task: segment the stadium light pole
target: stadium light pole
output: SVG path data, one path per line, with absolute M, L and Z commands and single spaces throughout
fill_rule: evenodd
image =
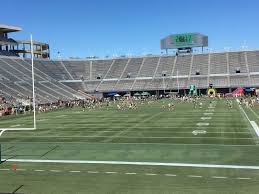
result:
M 31 51 L 31 58 L 32 74 L 32 81 L 33 97 L 33 115 L 34 125 L 34 129 L 36 129 L 36 109 L 35 96 L 35 92 L 34 77 L 34 56 L 33 47 L 33 43 L 32 34 L 30 34 Z

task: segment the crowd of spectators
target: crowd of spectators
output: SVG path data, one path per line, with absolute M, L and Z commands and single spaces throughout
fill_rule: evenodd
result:
M 28 114 L 32 112 L 33 112 L 33 108 L 32 101 L 30 103 L 26 103 L 26 104 L 18 102 L 14 99 L 10 98 L 6 99 L 5 97 L 1 96 L 0 97 L 0 117 L 10 115 Z M 56 110 L 62 108 L 71 108 L 81 106 L 79 107 L 84 107 L 92 105 L 96 103 L 98 103 L 103 100 L 92 99 L 94 100 L 87 100 L 73 99 L 75 100 L 65 101 L 61 101 L 61 100 L 56 102 L 44 104 L 37 104 L 36 106 L 36 110 L 38 113 L 51 111 Z

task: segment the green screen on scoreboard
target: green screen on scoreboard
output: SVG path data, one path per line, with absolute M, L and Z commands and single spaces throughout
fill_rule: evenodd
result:
M 173 42 L 175 46 L 185 46 L 192 45 L 193 43 L 193 34 L 179 34 L 172 36 Z

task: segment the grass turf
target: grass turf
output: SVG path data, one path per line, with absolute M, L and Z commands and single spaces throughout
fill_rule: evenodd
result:
M 104 107 L 94 110 L 84 111 L 80 108 L 66 109 L 37 115 L 37 131 L 18 131 L 6 132 L 0 138 L 4 158 L 95 160 L 134 161 L 169 162 L 216 164 L 258 165 L 259 159 L 257 143 L 258 139 L 248 121 L 233 99 L 233 108 L 229 110 L 224 100 L 215 100 L 210 106 L 210 100 L 203 100 L 203 108 L 194 109 L 192 103 L 175 102 L 176 108 L 173 112 L 162 108 L 162 103 L 167 104 L 168 100 L 145 104 L 139 104 L 138 110 L 128 110 L 120 111 L 114 106 L 108 108 Z M 0 192 L 10 192 L 20 185 L 25 185 L 20 188 L 19 192 L 30 193 L 39 193 L 39 184 L 50 185 L 42 188 L 42 193 L 196 193 L 230 193 L 231 189 L 236 192 L 256 193 L 258 177 L 258 171 L 180 168 L 150 167 L 141 166 L 135 167 L 124 165 L 113 166 L 109 165 L 29 164 L 17 164 L 19 168 L 26 168 L 27 171 L 16 172 L 8 171 L 0 171 Z M 8 127 L 32 127 L 32 115 L 27 115 L 20 117 L 9 117 L 1 118 L 1 128 Z M 111 175 L 103 173 L 93 174 L 86 173 L 71 174 L 69 170 L 79 169 L 100 171 L 100 167 L 106 170 L 119 172 Z M 259 112 L 256 107 L 252 109 L 243 108 L 251 120 L 258 121 Z M 134 177 L 124 174 L 128 170 L 140 172 Z M 226 179 L 211 178 L 212 174 L 229 177 Z M 193 130 L 206 130 L 205 134 L 193 134 Z M 10 168 L 9 162 L 1 164 L 0 168 Z M 48 171 L 52 169 L 61 169 L 63 173 L 55 173 Z M 165 173 L 176 173 L 177 177 L 166 177 Z M 40 168 L 46 169 L 39 177 L 39 172 L 33 171 Z M 251 180 L 238 180 L 237 177 L 243 177 L 251 177 Z M 202 178 L 187 177 L 193 174 L 202 175 Z M 154 171 L 160 175 L 149 176 L 144 173 L 153 173 Z M 201 123 L 209 123 L 203 127 Z M 216 107 L 210 109 L 209 106 Z

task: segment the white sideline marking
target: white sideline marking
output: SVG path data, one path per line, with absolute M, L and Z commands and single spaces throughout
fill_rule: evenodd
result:
M 68 172 L 75 173 L 80 173 L 82 171 L 70 171 Z
M 226 179 L 228 177 L 220 176 L 212 176 L 212 178 L 221 179 Z
M 239 177 L 236 179 L 243 180 L 250 180 L 252 178 L 246 177 Z
M 23 131 L 36 130 L 35 128 L 2 128 L 4 129 L 0 129 L 1 133 L 0 131 L 0 136 L 2 136 L 2 134 L 6 131 Z
M 142 134 L 147 133 L 152 133 L 152 134 L 155 133 L 159 133 L 174 134 L 181 133 L 181 134 L 185 133 L 187 134 L 191 132 L 187 131 L 171 131 L 173 130 L 169 131 L 170 130 L 162 131 L 163 130 L 157 131 L 153 131 L 152 129 L 152 132 L 150 131 L 141 131 Z M 221 131 L 215 132 L 217 131 L 214 131 L 210 132 L 206 132 L 209 133 L 215 134 L 220 133 L 220 134 L 225 133 L 233 134 L 240 133 L 249 133 L 251 132 L 243 131 L 237 131 L 233 132 L 229 131 Z M 87 136 L 37 136 L 40 137 L 89 137 Z M 104 133 L 109 132 L 109 133 L 118 132 L 116 131 L 101 131 Z M 128 133 L 133 133 L 140 132 L 139 130 L 134 130 L 136 131 L 131 131 Z M 97 131 L 95 131 L 88 131 L 86 132 L 93 133 Z M 19 137 L 25 137 L 23 136 L 16 136 Z M 220 128 L 219 126 L 218 128 Z M 243 127 L 242 129 L 244 129 Z
M 104 172 L 107 174 L 117 174 L 119 172 Z
M 195 135 L 202 134 L 206 134 L 208 132 L 205 130 L 194 130 L 192 133 Z
M 187 175 L 188 177 L 193 178 L 202 178 L 202 176 L 196 175 Z
M 124 173 L 127 175 L 134 175 L 138 174 L 133 172 L 131 173 Z
M 239 107 L 240 109 L 244 114 L 246 118 L 249 122 L 251 126 L 252 126 L 255 131 L 256 134 L 259 138 L 259 128 L 256 123 L 255 121 L 251 121 L 246 113 L 242 107 L 242 106 L 239 105 Z M 238 104 L 239 104 L 240 101 L 238 99 L 236 100 Z
M 256 133 L 259 138 L 259 130 L 258 126 L 255 121 L 250 121 L 250 122 Z
M 200 126 L 209 126 L 209 123 L 198 123 L 195 125 Z
M 171 139 L 188 139 L 199 138 L 216 139 L 234 139 L 231 137 L 214 136 L 206 137 L 202 137 L 184 136 L 158 136 L 154 137 L 142 136 L 120 136 L 117 138 L 135 139 Z M 91 138 L 96 137 L 94 138 L 109 137 L 111 136 L 52 136 L 55 137 L 65 138 L 68 137 L 78 138 L 80 137 Z M 236 140 L 239 139 L 255 139 L 251 137 L 246 137 L 242 138 L 242 137 L 240 138 L 235 138 Z M 211 132 L 215 134 L 220 133 L 218 134 L 227 133 L 231 133 L 229 132 Z M 129 144 L 149 144 L 147 143 L 126 143 Z M 36 138 L 45 137 L 47 136 L 40 136 L 36 137 L 36 136 L 32 138 Z M 155 144 L 159 145 L 159 143 L 152 143 L 150 144 Z M 56 142 L 59 143 L 68 143 L 66 142 Z M 174 144 L 166 144 L 169 145 L 176 145 Z M 162 143 L 161 143 L 161 145 L 167 145 Z M 180 145 L 185 145 L 183 144 L 177 144 Z M 78 142 L 74 142 L 72 143 L 76 143 Z M 105 144 L 106 142 L 102 143 Z M 190 133 L 192 132 L 187 132 Z M 70 143 L 72 142 L 67 142 Z M 117 143 L 112 143 L 115 144 Z M 53 143 L 52 141 L 51 143 Z M 189 143 L 188 145 L 190 145 Z M 202 145 L 204 145 L 203 143 Z M 210 143 L 209 145 L 211 145 Z M 218 145 L 220 145 L 219 143 Z
M 182 163 L 170 163 L 150 162 L 140 162 L 120 161 L 102 161 L 82 160 L 47 160 L 29 159 L 2 159 L 7 161 L 8 162 L 14 162 L 33 163 L 53 163 L 72 164 L 104 164 L 131 165 L 150 166 L 166 166 L 183 167 L 187 167 L 206 168 L 217 168 L 236 169 L 248 169 L 259 170 L 259 166 L 254 166 L 234 165 L 230 165 L 210 164 L 202 164 Z M 81 172 L 79 171 L 71 171 L 74 172 Z
M 0 171 L 9 171 L 11 169 L 0 169 Z
M 165 174 L 165 176 L 173 176 L 174 177 L 178 175 L 174 174 Z
M 95 144 L 100 144 L 117 145 L 157 145 L 170 146 L 174 145 L 175 146 L 213 146 L 230 147 L 259 147 L 258 145 L 254 144 L 245 144 L 241 145 L 235 144 L 210 144 L 202 143 L 204 144 L 196 143 L 198 144 L 190 143 L 191 144 L 187 143 L 109 143 L 111 142 L 107 143 L 101 142 L 96 143 L 82 142 L 65 142 L 59 141 L 61 142 L 54 142 L 56 141 L 50 143 L 57 144 L 65 144 L 63 143 L 72 144 L 91 144 L 91 145 Z M 48 144 L 45 142 L 34 142 L 34 144 Z M 31 144 L 31 142 L 21 142 L 24 144 Z M 9 143 L 12 144 L 14 143 Z
M 37 170 L 33 170 L 36 172 L 44 172 L 46 170 L 35 169 Z
M 258 119 L 259 119 L 259 117 L 251 107 L 249 107 L 249 108 Z

